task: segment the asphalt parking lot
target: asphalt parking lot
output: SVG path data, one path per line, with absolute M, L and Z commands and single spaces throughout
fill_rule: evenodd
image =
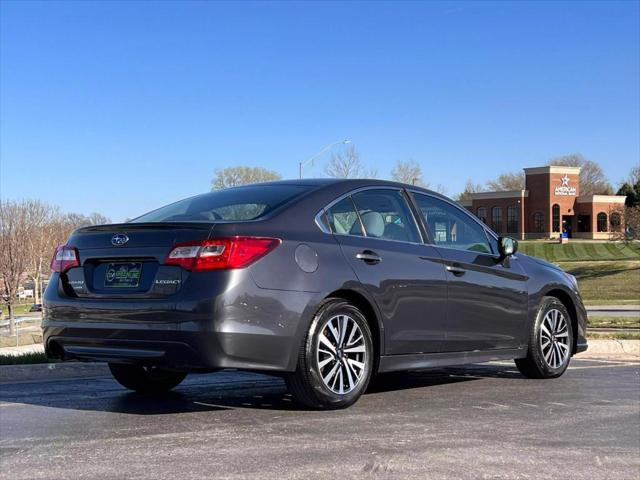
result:
M 192 376 L 173 393 L 154 398 L 128 393 L 109 378 L 4 384 L 0 385 L 0 479 L 251 478 L 277 478 L 556 479 L 640 479 L 640 364 L 623 361 L 574 359 L 570 370 L 560 379 L 548 381 L 527 380 L 508 362 L 394 375 L 381 378 L 352 409 L 322 412 L 300 410 L 287 393 L 281 380 L 255 374 L 232 372 Z

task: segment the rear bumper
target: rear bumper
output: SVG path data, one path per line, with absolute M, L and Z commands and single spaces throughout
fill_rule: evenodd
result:
M 161 365 L 169 369 L 185 371 L 203 371 L 230 368 L 255 370 L 293 371 L 295 367 L 295 353 L 298 349 L 298 335 L 275 335 L 264 332 L 216 332 L 206 328 L 196 328 L 186 332 L 183 324 L 146 324 L 142 329 L 140 325 L 110 323 L 105 325 L 71 322 L 43 322 L 43 337 L 47 357 L 62 360 L 101 361 L 120 363 Z
M 46 356 L 53 359 L 160 365 L 169 369 L 185 371 L 204 371 L 228 368 L 282 372 L 295 371 L 298 350 L 317 302 L 316 294 L 300 292 L 265 290 L 245 283 L 241 294 L 230 290 L 205 302 L 176 302 L 169 309 L 167 303 L 151 303 L 147 301 L 107 302 L 99 300 L 67 299 L 49 290 L 45 296 L 45 307 L 43 317 L 43 338 Z
M 43 340 L 47 357 L 60 360 L 100 361 L 119 363 L 160 365 L 172 369 L 190 371 L 223 368 L 226 362 L 216 335 L 205 332 L 183 332 L 180 324 L 148 324 L 141 328 L 134 328 L 129 324 L 107 323 L 48 322 L 44 321 L 43 326 Z

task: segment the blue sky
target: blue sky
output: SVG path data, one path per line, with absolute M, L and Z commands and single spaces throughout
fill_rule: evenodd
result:
M 601 163 L 609 179 L 616 185 L 640 159 L 640 7 L 638 2 L 272 2 L 3 2 L 0 8 L 0 193 L 3 198 L 40 198 L 81 214 L 98 211 L 118 221 L 182 197 L 208 190 L 215 169 L 236 165 L 265 166 L 289 178 L 297 176 L 297 162 L 315 153 L 328 143 L 350 137 L 365 163 L 386 177 L 396 161 L 412 159 L 422 164 L 426 180 L 453 195 L 462 190 L 467 179 L 482 183 L 502 172 L 543 164 L 555 156 L 576 152 Z M 323 160 L 306 173 L 322 176 Z

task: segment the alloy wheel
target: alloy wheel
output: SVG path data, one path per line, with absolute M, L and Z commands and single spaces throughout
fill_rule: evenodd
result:
M 548 366 L 554 369 L 560 368 L 568 359 L 570 355 L 569 335 L 568 324 L 562 312 L 557 309 L 550 309 L 545 315 L 540 328 L 540 346 L 544 359 Z
M 317 353 L 317 366 L 325 385 L 333 392 L 339 394 L 347 394 L 356 388 L 363 376 L 367 362 L 367 348 L 362 331 L 354 319 L 347 315 L 342 314 L 331 317 L 324 326 L 318 338 Z

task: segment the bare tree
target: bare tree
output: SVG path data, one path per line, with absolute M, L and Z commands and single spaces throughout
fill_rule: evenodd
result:
M 278 180 L 282 179 L 279 173 L 260 167 L 237 166 L 239 167 L 232 167 L 216 170 L 215 175 L 212 181 L 212 190 L 216 190 L 244 185 Z
M 612 221 L 612 240 L 621 241 L 628 245 L 635 243 L 640 239 L 640 205 L 636 206 L 627 206 L 618 208 L 609 213 L 609 218 L 612 219 L 614 214 L 616 214 L 618 220 L 622 222 L 618 225 L 614 226 Z
M 393 169 L 392 168 L 391 175 L 393 180 L 402 183 L 420 186 L 426 188 L 430 185 L 424 181 L 422 169 L 420 165 L 415 160 L 409 160 L 407 161 L 398 161 Z
M 25 248 L 25 242 L 29 232 L 29 221 L 27 211 L 23 202 L 11 201 L 0 201 L 0 275 L 4 292 L 4 299 L 7 305 L 9 316 L 10 333 L 15 335 L 15 321 L 13 308 L 23 275 L 28 267 L 29 259 L 28 248 Z
M 59 207 L 43 203 L 39 201 L 29 201 L 27 207 L 32 211 L 30 226 L 29 243 L 29 258 L 28 277 L 34 281 L 34 303 L 40 303 L 43 274 L 47 274 L 49 261 L 56 247 L 65 243 L 73 231 L 78 228 L 92 225 L 111 224 L 110 218 L 95 211 L 88 216 L 75 213 L 61 214 Z
M 578 153 L 552 158 L 548 163 L 549 165 L 566 166 L 581 167 L 580 176 L 580 195 L 608 195 L 613 194 L 613 188 L 606 178 L 600 166 L 594 161 L 586 159 Z
M 92 212 L 87 218 L 89 222 L 90 225 L 103 225 L 111 223 L 111 219 L 108 217 L 100 213 L 96 212 Z
M 524 172 L 515 172 L 511 173 L 500 174 L 497 179 L 487 182 L 487 190 L 492 191 L 502 191 L 521 190 L 525 188 L 525 177 Z
M 87 216 L 83 214 L 73 212 L 64 214 L 56 221 L 60 221 L 68 227 L 71 227 L 71 230 L 87 226 L 107 224 L 111 223 L 111 219 L 100 213 L 94 212 Z
M 360 160 L 360 156 L 355 147 L 350 146 L 342 152 L 333 154 L 326 168 L 326 174 L 331 177 L 338 178 L 357 178 L 361 177 L 364 171 L 362 164 Z
M 486 191 L 485 187 L 483 185 L 474 183 L 470 178 L 466 183 L 464 191 L 457 195 L 457 200 L 459 201 L 466 200 L 470 199 L 473 193 L 476 193 Z
M 635 166 L 630 170 L 626 183 L 628 183 L 632 185 L 635 185 L 640 183 L 640 166 Z
M 435 188 L 433 189 L 438 193 L 439 193 L 443 195 L 447 195 L 447 190 L 448 190 L 446 186 L 442 184 L 437 184 Z M 426 187 L 424 188 L 428 188 L 430 187 Z
M 24 240 L 24 247 L 27 251 L 28 261 L 26 272 L 27 276 L 33 281 L 34 287 L 34 303 L 40 303 L 42 277 L 45 272 L 55 246 L 55 235 L 52 231 L 51 227 L 60 215 L 58 208 L 37 200 L 26 200 L 20 203 L 26 215 L 28 232 Z

